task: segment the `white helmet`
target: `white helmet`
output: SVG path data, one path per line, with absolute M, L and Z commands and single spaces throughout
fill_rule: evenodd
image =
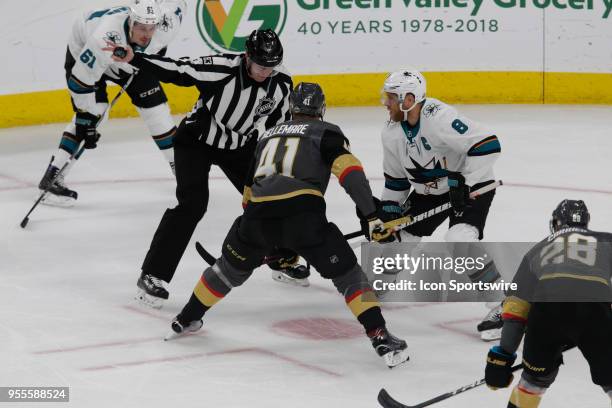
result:
M 418 71 L 413 69 L 406 69 L 404 70 L 396 71 L 389 74 L 384 82 L 383 91 L 389 93 L 397 95 L 401 111 L 407 112 L 411 110 L 419 103 L 426 99 L 426 81 L 422 74 Z M 406 111 L 403 107 L 403 102 L 407 94 L 413 94 L 415 99 L 415 104 Z
M 132 0 L 130 6 L 130 25 L 133 26 L 133 24 L 137 22 L 141 24 L 150 25 L 155 25 L 161 22 L 162 17 L 162 13 L 157 0 Z

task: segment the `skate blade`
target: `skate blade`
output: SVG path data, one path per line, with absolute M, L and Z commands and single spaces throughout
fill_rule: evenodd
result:
M 391 369 L 408 361 L 409 361 L 408 349 L 397 352 L 391 352 L 386 354 L 382 356 L 387 366 Z
M 69 208 L 74 206 L 76 202 L 76 199 L 69 197 L 63 197 L 54 195 L 49 193 L 44 198 L 41 202 L 41 204 L 49 206 L 60 207 L 65 208 Z
M 280 271 L 275 271 L 273 270 L 271 275 L 273 280 L 290 285 L 302 287 L 306 287 L 310 286 L 308 278 L 300 279 L 293 278 L 288 276 Z
M 164 337 L 164 341 L 172 340 L 192 334 L 200 330 L 203 326 L 203 320 L 198 320 L 200 321 L 195 321 L 191 323 L 188 327 L 184 328 L 182 332 L 179 333 L 171 329 L 169 333 Z
M 148 294 L 143 290 L 139 288 L 137 293 L 134 298 L 139 303 L 145 306 L 156 309 L 160 309 L 163 307 L 164 299 L 152 296 Z
M 184 331 L 180 333 L 178 333 L 171 329 L 169 333 L 164 337 L 164 341 L 168 341 L 176 339 L 184 336 L 187 335 L 188 332 Z
M 481 340 L 486 341 L 493 341 L 501 339 L 502 328 L 497 328 L 499 329 L 492 329 L 483 331 L 480 333 L 481 339 Z

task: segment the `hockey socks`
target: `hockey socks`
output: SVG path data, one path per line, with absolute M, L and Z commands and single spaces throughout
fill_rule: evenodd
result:
M 536 408 L 539 406 L 542 396 L 541 394 L 532 393 L 524 388 L 520 385 L 515 386 L 512 392 L 507 408 Z
M 63 132 L 62 136 L 60 141 L 58 159 L 63 159 L 64 155 L 66 160 L 71 156 L 77 151 L 81 141 L 77 139 L 75 135 L 68 132 Z
M 379 303 L 365 275 L 357 263 L 352 269 L 343 275 L 333 278 L 332 280 L 337 289 L 345 298 L 345 302 L 353 314 L 359 321 L 362 325 L 367 333 L 385 326 L 385 321 L 382 315 Z
M 173 142 L 177 129 L 178 128 L 174 127 L 170 130 L 162 134 L 158 135 L 153 135 L 152 138 L 159 149 L 164 155 L 168 161 L 173 161 Z
M 215 264 L 205 270 L 197 283 L 191 296 L 188 302 L 178 316 L 179 320 L 182 324 L 201 319 L 208 309 L 209 309 L 222 299 L 230 292 L 231 288 L 222 281 L 217 274 L 214 269 L 219 267 Z

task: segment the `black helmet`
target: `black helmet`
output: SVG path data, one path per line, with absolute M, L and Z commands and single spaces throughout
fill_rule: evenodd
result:
M 259 65 L 267 67 L 273 67 L 281 64 L 283 57 L 283 47 L 277 34 L 272 29 L 268 29 L 264 30 L 254 30 L 250 35 L 246 42 L 246 52 L 250 60 Z
M 323 118 L 326 106 L 325 101 L 325 97 L 321 88 L 317 83 L 300 82 L 295 88 L 290 95 L 290 105 L 292 114 L 301 114 Z
M 574 226 L 587 227 L 590 219 L 590 215 L 586 206 L 582 200 L 572 200 L 564 199 L 553 212 L 550 222 L 550 230 L 552 234 L 564 226 Z

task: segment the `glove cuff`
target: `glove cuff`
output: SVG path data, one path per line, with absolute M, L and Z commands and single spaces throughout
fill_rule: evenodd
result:
M 505 366 L 512 365 L 516 359 L 517 356 L 516 353 L 510 354 L 503 350 L 499 345 L 491 348 L 489 353 L 494 355 L 494 357 L 498 357 L 503 360 L 492 359 L 491 357 L 488 358 L 488 362 L 497 365 L 501 366 Z

